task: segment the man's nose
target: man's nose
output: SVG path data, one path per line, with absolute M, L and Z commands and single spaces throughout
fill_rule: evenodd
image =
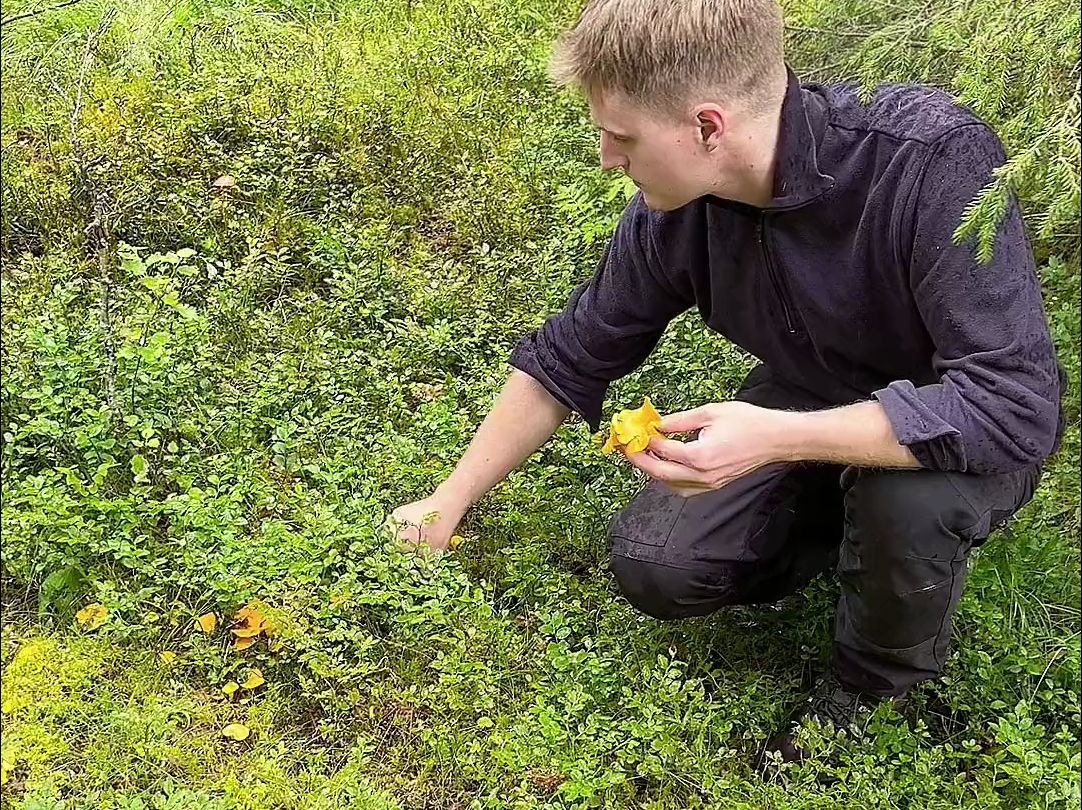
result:
M 625 161 L 623 157 L 615 147 L 608 133 L 602 132 L 600 136 L 599 152 L 601 168 L 604 172 L 619 168 L 625 168 Z

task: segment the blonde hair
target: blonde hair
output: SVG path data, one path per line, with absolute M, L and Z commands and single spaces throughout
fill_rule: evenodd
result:
M 748 106 L 779 100 L 771 97 L 777 91 L 777 78 L 784 65 L 782 13 L 777 0 L 589 0 L 575 25 L 558 38 L 549 73 L 559 86 L 578 86 L 588 94 L 617 91 L 646 109 L 662 113 L 680 113 L 693 96 L 712 93 Z

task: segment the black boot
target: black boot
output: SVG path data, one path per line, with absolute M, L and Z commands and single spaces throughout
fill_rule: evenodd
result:
M 862 729 L 878 705 L 885 701 L 891 701 L 900 713 L 906 706 L 907 700 L 906 696 L 883 697 L 857 691 L 843 684 L 831 673 L 817 681 L 811 695 L 791 715 L 789 721 L 782 730 L 774 734 L 766 744 L 760 758 L 760 765 L 765 763 L 767 753 L 779 752 L 783 762 L 802 762 L 808 754 L 796 744 L 796 732 L 803 720 L 809 718 L 824 726 L 830 723 L 838 730 L 855 728 Z

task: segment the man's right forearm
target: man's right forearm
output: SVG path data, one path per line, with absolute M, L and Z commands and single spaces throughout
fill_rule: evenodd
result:
M 514 368 L 495 404 L 480 426 L 467 450 L 448 479 L 437 488 L 436 494 L 464 512 L 529 457 L 550 438 L 570 413 L 570 409 L 557 401 L 532 376 Z

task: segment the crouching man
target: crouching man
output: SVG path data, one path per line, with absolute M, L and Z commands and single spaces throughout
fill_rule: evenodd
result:
M 1043 463 L 1060 442 L 1062 375 L 1053 351 L 1031 250 L 1014 200 L 998 229 L 991 261 L 979 261 L 973 244 L 952 239 L 964 211 L 1006 159 L 1001 144 L 989 127 L 941 91 L 919 86 L 884 86 L 865 104 L 853 86 L 802 85 L 784 60 L 782 18 L 774 0 L 593 0 L 559 41 L 552 68 L 557 81 L 583 90 L 600 134 L 601 168 L 624 171 L 638 187 L 594 276 L 574 291 L 565 309 L 518 343 L 509 361 L 515 370 L 452 475 L 430 497 L 395 510 L 405 538 L 443 549 L 466 509 L 549 439 L 572 410 L 597 431 L 608 384 L 641 366 L 672 319 L 695 306 L 707 325 L 760 360 L 734 399 L 665 416 L 661 431 L 688 439 L 658 438 L 627 459 L 652 480 L 610 524 L 611 570 L 630 603 L 661 620 L 700 616 L 730 605 L 774 602 L 835 567 L 841 584 L 830 670 L 819 680 L 805 711 L 845 725 L 883 699 L 901 700 L 913 685 L 941 674 L 971 550 L 1031 498 Z M 769 742 L 786 759 L 800 759 L 791 725 Z

